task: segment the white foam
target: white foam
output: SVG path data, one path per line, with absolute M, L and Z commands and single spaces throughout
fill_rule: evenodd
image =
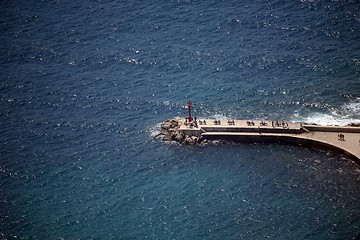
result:
M 160 133 L 161 123 L 159 123 L 154 126 L 152 126 L 148 128 L 148 132 L 150 133 L 150 136 L 154 138 L 155 137 L 159 135 Z
M 351 102 L 342 106 L 342 111 L 346 112 L 350 114 L 358 117 L 359 119 L 360 117 L 360 98 L 357 98 L 356 101 Z
M 360 121 L 359 119 L 343 117 L 337 117 L 329 114 L 319 113 L 315 113 L 306 117 L 302 117 L 296 118 L 293 120 L 311 124 L 330 125 L 335 125 L 344 126 L 353 123 L 360 123 Z
M 360 124 L 360 98 L 356 98 L 356 99 L 350 102 L 343 105 L 338 109 L 334 109 L 331 113 L 313 113 L 309 115 L 304 117 L 297 115 L 294 116 L 292 120 L 297 121 L 316 124 L 327 125 L 335 125 L 344 126 L 353 123 Z
M 229 117 L 226 116 L 222 114 L 216 113 L 217 114 L 210 115 L 209 118 L 212 119 L 225 120 L 229 120 Z

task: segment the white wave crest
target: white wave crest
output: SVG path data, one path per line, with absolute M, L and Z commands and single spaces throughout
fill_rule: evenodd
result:
M 160 133 L 161 123 L 159 123 L 155 125 L 148 128 L 147 130 L 150 134 L 150 136 L 154 138 L 155 137 L 157 137 Z
M 230 118 L 222 114 L 216 113 L 217 114 L 213 114 L 209 116 L 210 119 L 214 119 L 225 120 L 229 120 Z
M 301 118 L 296 118 L 293 120 L 311 124 L 330 125 L 346 126 L 352 123 L 359 124 L 360 122 L 360 120 L 359 119 L 343 117 L 338 117 L 328 114 L 319 113 L 315 113 L 306 117 Z
M 360 98 L 357 98 L 356 101 L 351 102 L 347 104 L 345 104 L 340 108 L 342 108 L 341 110 L 349 115 L 352 115 L 358 118 L 360 118 Z
M 350 102 L 343 105 L 338 109 L 334 109 L 331 113 L 313 113 L 307 116 L 303 117 L 296 115 L 294 116 L 293 120 L 303 122 L 314 124 L 329 125 L 336 125 L 343 126 L 351 124 L 351 123 L 360 124 L 360 98 L 356 98 L 355 100 Z

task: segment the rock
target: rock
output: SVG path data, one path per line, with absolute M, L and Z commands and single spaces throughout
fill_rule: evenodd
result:
M 178 122 L 174 121 L 173 120 L 170 124 L 170 128 L 175 128 L 179 126 Z
M 160 134 L 159 134 L 162 138 L 163 141 L 174 141 L 178 142 L 182 144 L 192 145 L 201 144 L 205 140 L 200 136 L 187 136 L 189 135 L 183 136 L 185 135 L 179 132 L 179 128 L 181 125 L 183 121 L 183 119 L 179 117 L 176 117 L 176 118 L 164 121 L 161 125 L 160 128 Z
M 158 135 L 157 133 L 154 137 L 153 135 L 153 138 L 157 139 L 155 138 L 159 138 L 163 135 L 160 133 Z
M 173 119 L 174 120 L 179 123 L 182 122 L 183 119 L 180 117 L 178 116 Z
M 185 139 L 183 135 L 178 132 L 176 134 L 175 132 L 175 137 L 174 138 L 177 142 L 182 143 L 183 143 Z
M 167 134 L 166 132 L 162 140 L 165 141 L 173 141 L 174 140 L 173 135 L 171 132 L 167 132 Z
M 192 137 L 188 136 L 185 137 L 185 142 L 184 140 L 185 144 L 191 145 L 195 145 L 196 143 L 196 142 Z
M 167 130 L 171 128 L 171 123 L 169 122 L 163 122 L 165 123 L 161 124 L 161 129 Z
M 208 144 L 208 140 L 206 139 L 202 139 L 201 144 L 202 145 L 207 145 Z
M 202 136 L 201 136 L 197 138 L 197 144 L 201 144 L 203 141 L 204 140 Z
M 160 128 L 160 134 L 158 135 L 165 135 L 167 132 L 167 130 L 163 128 Z

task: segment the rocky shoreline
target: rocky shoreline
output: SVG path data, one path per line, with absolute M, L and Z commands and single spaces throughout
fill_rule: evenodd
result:
M 179 117 L 175 117 L 175 118 L 167 120 L 162 123 L 160 127 L 160 132 L 156 137 L 160 138 L 164 141 L 172 141 L 177 142 L 181 144 L 188 145 L 203 145 L 207 143 L 207 140 L 202 137 L 185 135 L 179 132 L 179 129 L 182 123 L 183 123 L 183 119 Z

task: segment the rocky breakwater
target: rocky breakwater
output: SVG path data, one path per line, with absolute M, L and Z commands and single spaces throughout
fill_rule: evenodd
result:
M 207 142 L 203 137 L 199 136 L 192 136 L 186 135 L 180 132 L 179 129 L 181 125 L 182 125 L 184 120 L 179 117 L 175 117 L 177 118 L 170 119 L 163 122 L 160 127 L 160 133 L 156 136 L 162 139 L 164 141 L 173 141 L 177 142 L 181 144 L 190 145 L 195 145 L 199 144 L 203 145 Z

